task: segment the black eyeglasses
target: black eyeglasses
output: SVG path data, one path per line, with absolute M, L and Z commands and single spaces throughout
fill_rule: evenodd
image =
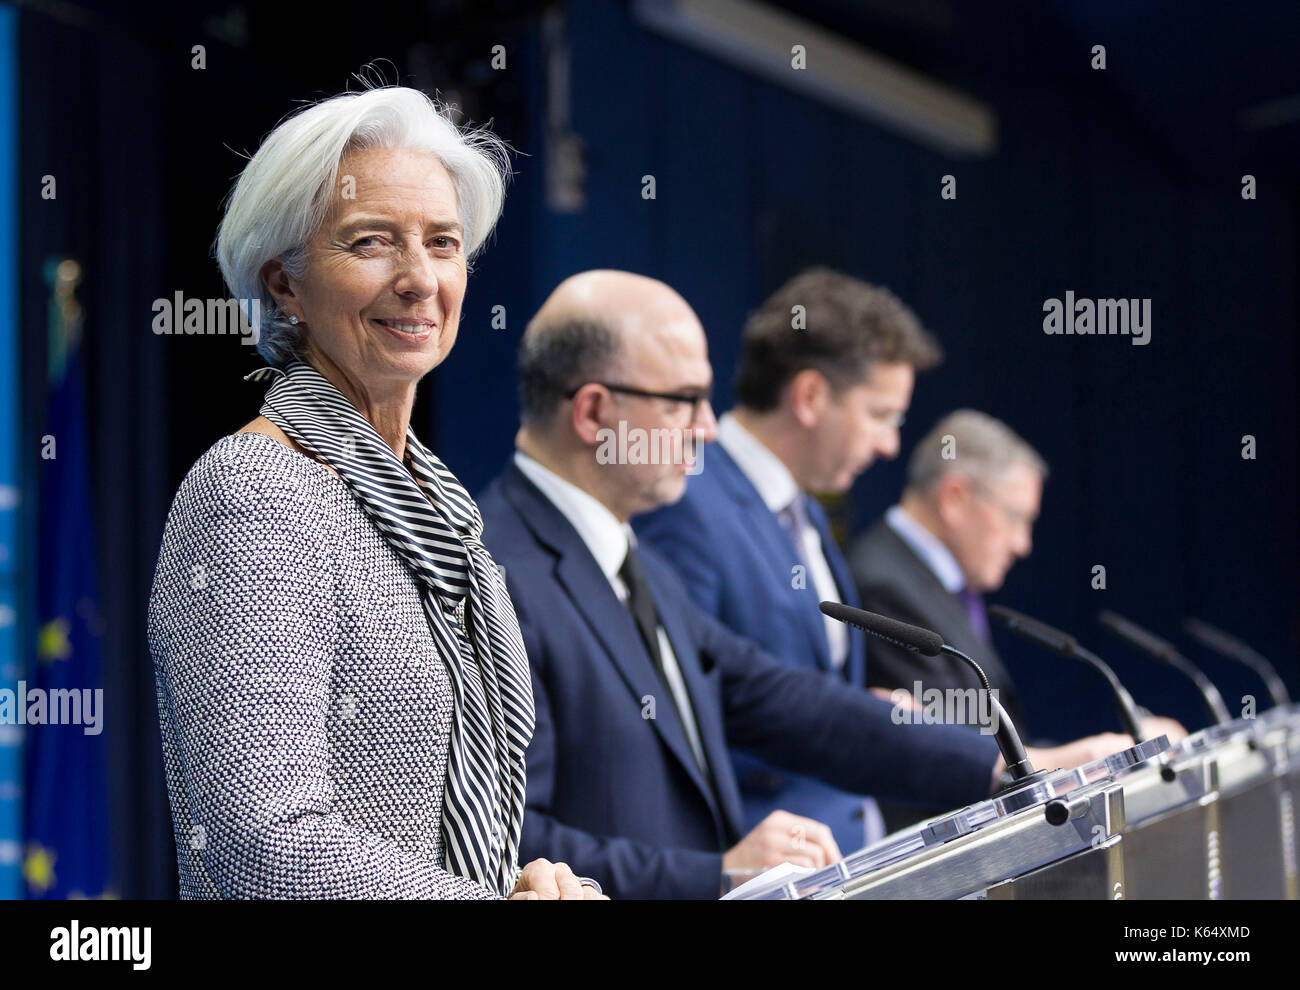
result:
M 575 387 L 563 395 L 564 399 L 571 399 L 587 384 L 597 384 L 611 391 L 646 398 L 654 398 L 688 404 L 691 406 L 691 422 L 695 421 L 698 416 L 701 403 L 711 402 L 712 394 L 711 387 L 701 392 L 675 393 L 654 392 L 629 386 L 603 382 L 589 382 Z

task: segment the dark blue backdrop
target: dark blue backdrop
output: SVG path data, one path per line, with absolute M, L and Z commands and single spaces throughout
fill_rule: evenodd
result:
M 516 428 L 510 361 L 528 315 L 563 276 L 591 267 L 625 268 L 665 279 L 695 307 L 708 331 L 721 408 L 727 408 L 740 326 L 764 295 L 806 264 L 825 263 L 896 290 L 942 340 L 948 360 L 919 381 L 899 461 L 875 466 L 860 479 L 840 521 L 846 534 L 862 529 L 896 498 L 909 446 L 945 411 L 971 405 L 1008 421 L 1042 451 L 1052 467 L 1033 555 L 1013 570 L 998 600 L 1059 623 L 1115 662 L 1140 701 L 1196 726 L 1206 718 L 1180 679 L 1115 645 L 1094 623 L 1097 609 L 1110 606 L 1174 637 L 1184 615 L 1199 615 L 1242 633 L 1279 662 L 1296 688 L 1297 609 L 1296 188 L 1294 174 L 1261 173 L 1259 200 L 1242 201 L 1239 156 L 1184 161 L 1087 67 L 1089 47 L 1059 25 L 1032 20 L 998 43 L 1009 56 L 1037 37 L 1038 59 L 1083 67 L 1046 80 L 1030 71 L 954 73 L 999 114 L 1000 150 L 988 160 L 953 160 L 641 31 L 618 5 L 592 1 L 572 5 L 573 125 L 588 147 L 587 209 L 574 216 L 552 217 L 542 207 L 541 145 L 530 146 L 499 237 L 471 282 L 467 329 L 436 384 L 439 450 L 474 490 L 499 470 Z M 1111 725 L 1102 689 L 1085 671 L 1007 641 L 1004 646 L 1038 731 L 1068 737 Z M 1152 298 L 1152 342 L 1136 347 L 1125 338 L 1049 337 L 1042 332 L 1042 302 L 1071 288 L 1079 296 Z M 1250 673 L 1205 657 L 1230 700 L 1264 693 Z M 1150 55 L 1111 31 L 1109 56 Z M 487 331 L 490 306 L 507 305 L 509 330 Z M 956 175 L 958 199 L 940 199 L 940 178 Z M 644 174 L 657 177 L 657 199 L 640 198 Z M 1090 587 L 1095 564 L 1106 566 L 1107 590 Z M 1246 433 L 1257 438 L 1257 460 L 1240 456 Z M 1203 67 L 1175 61 L 1164 67 L 1193 76 Z

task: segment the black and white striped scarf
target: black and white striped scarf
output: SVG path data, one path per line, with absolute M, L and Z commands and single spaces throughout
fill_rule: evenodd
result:
M 308 364 L 295 360 L 283 371 L 266 367 L 247 376 L 251 381 L 277 377 L 267 392 L 260 412 L 304 449 L 336 470 L 374 523 L 419 580 L 430 631 L 449 672 L 455 703 L 443 813 L 445 869 L 507 896 L 516 879 L 525 800 L 524 753 L 534 730 L 535 716 L 528 663 L 517 619 L 500 573 L 481 541 L 483 522 L 476 504 L 453 474 L 407 428 L 406 443 L 410 472 L 366 419 L 334 385 Z

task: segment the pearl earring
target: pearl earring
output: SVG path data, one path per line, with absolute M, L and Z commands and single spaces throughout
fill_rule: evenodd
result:
M 295 315 L 291 315 L 289 318 L 289 323 L 296 326 L 299 322 L 299 318 Z

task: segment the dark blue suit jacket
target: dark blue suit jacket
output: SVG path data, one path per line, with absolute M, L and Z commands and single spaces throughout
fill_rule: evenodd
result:
M 744 834 L 739 794 L 726 749 L 729 742 L 795 771 L 821 774 L 843 787 L 907 800 L 924 793 L 951 807 L 988 797 L 996 751 L 994 741 L 959 727 L 893 724 L 890 704 L 819 675 L 786 667 L 697 608 L 671 566 L 648 547 L 641 554 L 647 578 L 691 698 L 712 781 L 704 778 L 634 623 L 575 529 L 514 464 L 479 498 L 487 547 L 504 572 L 529 656 L 537 711 L 536 729 L 527 754 L 527 801 L 520 861 L 541 857 L 569 863 L 579 875 L 595 877 L 614 897 L 717 897 L 721 886 L 721 854 Z M 653 697 L 655 718 L 645 717 Z
M 683 499 L 635 521 L 636 532 L 672 561 L 696 604 L 736 632 L 756 642 L 788 665 L 817 670 L 865 689 L 865 634 L 851 627 L 848 656 L 842 673 L 834 672 L 818 594 L 809 574 L 798 588 L 791 571 L 800 562 L 792 540 L 749 479 L 720 444 L 710 444 L 703 452 L 701 474 L 690 477 Z M 841 851 L 849 853 L 863 846 L 862 798 L 837 789 L 814 778 L 782 772 L 746 752 L 733 751 L 733 761 L 742 795 L 746 825 L 751 827 L 776 808 L 820 820 L 832 828 Z M 814 499 L 808 498 L 808 514 L 822 541 L 824 552 L 844 604 L 859 605 L 854 578 L 829 529 L 825 514 Z

